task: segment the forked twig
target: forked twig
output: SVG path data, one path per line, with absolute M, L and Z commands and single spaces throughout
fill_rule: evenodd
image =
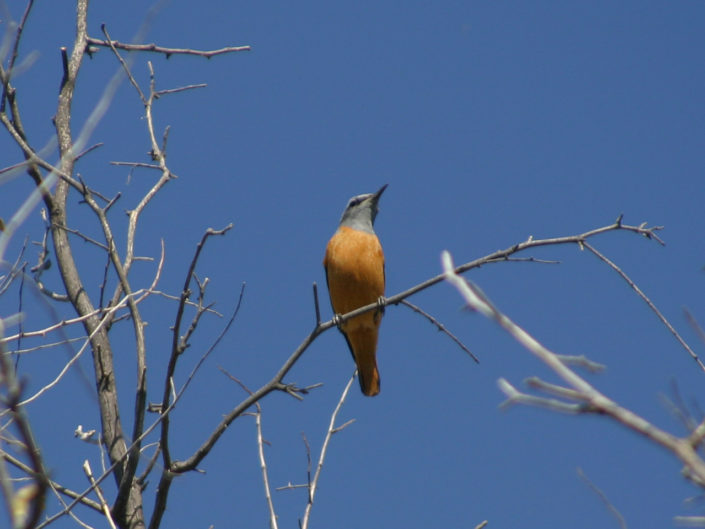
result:
M 261 405 L 257 402 L 255 403 L 256 409 L 255 417 L 256 425 L 258 453 L 265 491 L 265 495 L 268 507 L 270 518 L 270 529 L 278 529 L 277 517 L 271 493 L 268 472 L 264 450 L 264 440 L 261 421 L 262 413 Z M 225 374 L 229 378 L 238 384 L 243 390 L 252 396 L 252 391 L 241 381 L 219 365 L 219 370 Z
M 355 372 L 353 376 L 349 379 L 331 416 L 328 429 L 326 433 L 313 477 L 310 481 L 308 500 L 300 525 L 301 529 L 307 529 L 309 524 L 310 516 L 313 505 L 318 484 L 327 452 L 330 441 L 333 435 L 349 425 L 353 421 L 349 421 L 337 428 L 335 425 L 338 415 L 347 396 L 355 378 Z

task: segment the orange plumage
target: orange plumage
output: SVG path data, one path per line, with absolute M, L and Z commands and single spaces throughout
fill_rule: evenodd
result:
M 344 213 L 340 226 L 327 245 L 324 264 L 332 307 L 336 314 L 344 314 L 363 306 L 374 303 L 384 295 L 385 283 L 384 254 L 380 242 L 371 227 L 377 212 L 377 202 L 386 185 L 375 194 L 357 196 L 351 199 Z M 380 380 L 376 359 L 378 331 L 381 322 L 382 310 L 378 309 L 344 321 L 339 327 L 345 337 L 358 369 L 359 380 L 362 392 L 368 396 L 378 395 L 380 388 Z

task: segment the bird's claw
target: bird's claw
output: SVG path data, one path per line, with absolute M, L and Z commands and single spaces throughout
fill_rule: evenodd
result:
M 385 311 L 386 299 L 383 295 L 376 299 L 377 308 L 374 312 L 375 316 L 375 319 L 377 319 L 383 315 Z

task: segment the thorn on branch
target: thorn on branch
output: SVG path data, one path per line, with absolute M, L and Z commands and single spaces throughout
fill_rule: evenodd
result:
M 319 300 L 318 296 L 317 283 L 313 281 L 313 290 L 314 304 L 316 320 L 316 324 L 317 328 L 319 326 L 321 321 L 320 314 Z
M 68 80 L 69 76 L 69 62 L 68 58 L 67 49 L 64 45 L 60 49 L 62 60 L 63 75 L 60 86 L 60 91 Z
M 163 135 L 162 146 L 162 153 L 164 158 L 166 158 L 166 150 L 168 138 L 170 130 L 170 125 L 166 125 Z
M 85 48 L 85 51 L 91 59 L 93 58 L 93 54 L 100 52 L 100 48 L 96 46 L 93 46 L 89 44 L 87 44 Z
M 333 434 L 337 433 L 341 431 L 356 421 L 356 419 L 352 418 L 354 419 L 351 419 L 339 426 L 334 428 L 333 429 L 331 433 Z
M 584 368 L 588 371 L 593 373 L 597 373 L 605 370 L 606 366 L 597 362 L 592 361 L 584 355 L 556 355 L 560 360 L 567 365 L 572 365 Z
M 104 145 L 103 142 L 99 142 L 89 147 L 80 153 L 75 157 L 74 162 L 79 160 L 82 157 L 94 150 Z
M 108 203 L 103 209 L 104 213 L 107 213 L 108 211 L 116 201 L 120 199 L 121 195 L 121 192 L 117 192 L 117 193 Z

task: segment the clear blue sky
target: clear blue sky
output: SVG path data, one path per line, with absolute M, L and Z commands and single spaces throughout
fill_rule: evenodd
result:
M 210 279 L 210 296 L 222 313 L 230 313 L 242 281 L 247 283 L 243 307 L 232 329 L 174 412 L 174 457 L 186 458 L 244 393 L 217 370 L 220 365 L 254 389 L 265 382 L 314 326 L 311 283 L 319 283 L 325 318 L 330 315 L 321 260 L 348 197 L 388 184 L 376 225 L 387 258 L 387 295 L 394 294 L 440 272 L 440 251 L 450 249 L 457 262 L 469 261 L 526 239 L 570 235 L 612 223 L 621 212 L 628 224 L 662 224 L 665 247 L 627 233 L 608 234 L 593 243 L 623 268 L 703 357 L 705 349 L 682 317 L 685 306 L 705 325 L 705 253 L 703 195 L 705 3 L 693 1 L 559 2 L 194 2 L 176 0 L 166 3 L 151 22 L 146 40 L 166 46 L 206 49 L 248 44 L 253 51 L 210 59 L 136 55 L 133 72 L 145 84 L 148 58 L 154 64 L 159 89 L 206 82 L 206 89 L 163 97 L 154 108 L 159 129 L 171 124 L 167 161 L 179 178 L 168 184 L 143 215 L 136 253 L 157 258 L 160 238 L 165 239 L 167 262 L 160 288 L 177 294 L 196 243 L 206 228 L 236 224 L 227 237 L 210 241 L 197 273 Z M 529 408 L 500 409 L 499 376 L 519 386 L 527 376 L 555 377 L 490 322 L 461 309 L 462 301 L 449 286 L 442 284 L 411 299 L 445 323 L 481 358 L 479 366 L 423 319 L 403 307 L 388 307 L 378 345 L 383 392 L 371 400 L 354 388 L 340 416 L 356 422 L 333 438 L 312 517 L 312 527 L 473 527 L 486 518 L 490 528 L 619 527 L 616 521 L 575 472 L 580 466 L 633 527 L 670 527 L 673 515 L 702 513 L 702 503 L 683 504 L 699 492 L 680 477 L 680 465 L 673 457 L 605 418 L 565 416 Z M 524 254 L 562 264 L 499 263 L 468 274 L 500 308 L 547 346 L 563 354 L 584 354 L 609 368 L 586 378 L 609 396 L 676 435 L 685 431 L 663 400 L 676 386 L 686 402 L 703 406 L 703 374 L 641 300 L 604 264 L 576 247 L 551 247 Z M 267 527 L 268 519 L 256 454 L 254 420 L 240 418 L 201 466 L 205 473 L 182 476 L 174 482 L 164 528 Z M 302 385 L 324 383 L 301 403 L 278 393 L 261 402 L 272 486 L 306 481 L 304 432 L 316 457 L 332 410 L 354 366 L 341 335 L 332 329 L 309 349 L 287 379 Z M 147 161 L 148 146 L 141 104 L 126 82 L 91 140 L 105 145 L 82 160 L 77 169 L 94 188 L 125 193 L 113 211 L 118 226 L 156 175 L 109 166 L 110 160 Z M 74 33 L 70 3 L 38 2 L 23 39 L 22 55 L 38 52 L 32 67 L 16 80 L 26 127 L 35 146 L 49 141 L 61 71 L 59 45 L 71 46 Z M 99 425 L 91 387 L 74 371 L 52 395 L 28 408 L 53 478 L 74 490 L 86 487 L 79 465 L 87 458 L 99 469 L 98 451 L 73 439 L 75 425 Z M 149 401 L 160 400 L 175 304 L 156 299 L 142 308 L 148 327 Z M 98 38 L 104 21 L 114 39 L 130 41 L 147 14 L 143 1 L 92 4 L 88 32 Z M 74 126 L 79 128 L 117 65 L 105 49 L 84 64 L 77 89 Z M 21 369 L 31 390 L 51 380 L 70 352 L 57 350 L 22 358 Z M 307 501 L 304 490 L 274 493 L 281 527 L 296 527 Z M 224 322 L 207 320 L 180 364 L 177 382 L 181 383 Z M 130 340 L 118 352 L 121 397 L 128 425 L 135 369 Z M 32 186 L 22 174 L 0 191 L 1 216 L 8 218 Z M 104 259 L 76 240 L 85 257 L 93 295 L 101 282 Z M 99 228 L 75 198 L 70 220 L 96 236 Z M 6 258 L 14 260 L 27 232 L 38 238 L 36 213 L 18 234 Z M 0 166 L 18 162 L 22 157 L 3 134 L 0 138 Z M 132 276 L 135 287 L 148 287 L 155 265 L 138 262 Z M 17 299 L 0 299 L 3 315 L 17 310 Z M 84 356 L 81 370 L 92 373 L 89 356 Z M 149 503 L 156 483 L 153 479 L 144 496 Z

